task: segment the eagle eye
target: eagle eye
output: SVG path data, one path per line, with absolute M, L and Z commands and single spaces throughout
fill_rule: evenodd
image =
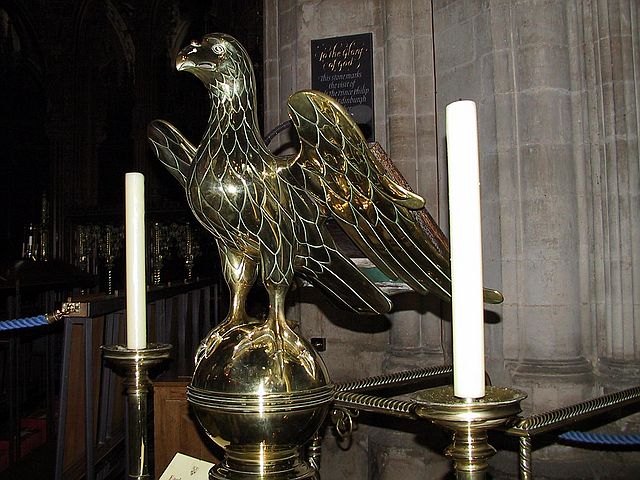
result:
M 213 45 L 212 50 L 215 54 L 220 55 L 224 53 L 225 52 L 225 48 L 222 44 L 218 43 L 218 44 Z

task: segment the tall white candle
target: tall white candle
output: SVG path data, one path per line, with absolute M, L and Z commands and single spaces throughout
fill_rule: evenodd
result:
M 448 105 L 446 109 L 446 130 L 448 161 L 448 169 L 452 295 L 454 396 L 464 398 L 479 398 L 485 395 L 484 327 L 483 322 L 481 220 L 480 210 L 479 169 L 476 107 L 474 101 L 459 101 Z
M 127 347 L 131 349 L 143 349 L 147 347 L 146 328 L 146 291 L 145 266 L 144 176 L 140 173 L 125 173 L 125 228 L 126 250 L 126 297 L 127 319 Z

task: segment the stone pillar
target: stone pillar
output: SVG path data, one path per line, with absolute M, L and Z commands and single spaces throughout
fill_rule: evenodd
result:
M 263 35 L 264 39 L 263 45 L 264 51 L 263 77 L 264 85 L 264 117 L 265 133 L 270 131 L 286 119 L 281 117 L 280 94 L 280 71 L 279 67 L 280 63 L 279 53 L 280 37 L 280 25 L 278 11 L 278 0 L 265 0 L 263 13 L 265 18 Z M 279 140 L 276 137 L 272 146 Z
M 425 199 L 427 208 L 436 219 L 438 214 L 438 173 L 436 131 L 435 81 L 431 2 L 424 0 L 385 2 L 383 12 L 384 29 L 385 103 L 385 120 L 387 152 L 407 180 Z M 390 332 L 390 346 L 384 369 L 395 370 L 415 368 L 421 365 L 442 363 L 444 359 L 442 340 L 442 315 L 440 301 L 429 298 L 424 299 L 412 294 L 406 298 L 394 300 L 397 312 L 392 314 L 393 326 Z
M 445 109 L 449 103 L 462 99 L 471 99 L 477 103 L 480 147 L 480 170 L 483 246 L 483 264 L 484 282 L 486 286 L 502 289 L 501 213 L 499 183 L 499 168 L 496 141 L 496 114 L 493 71 L 494 56 L 491 24 L 492 12 L 487 2 L 460 0 L 455 2 L 433 1 L 433 19 L 435 54 L 435 85 L 437 93 L 437 133 L 439 164 L 440 223 L 447 232 L 448 226 L 448 199 L 446 145 L 445 136 Z M 487 371 L 495 383 L 504 384 L 506 380 L 504 375 L 503 338 L 502 306 L 486 306 L 485 350 L 487 359 Z M 450 350 L 451 328 L 448 322 L 443 330 L 446 345 Z M 505 119 L 505 124 L 509 125 L 509 120 Z
M 504 351 L 507 360 L 513 359 L 512 368 L 515 384 L 531 388 L 529 401 L 540 410 L 585 397 L 579 389 L 567 387 L 567 383 L 575 386 L 587 383 L 590 366 L 583 356 L 581 277 L 580 241 L 584 236 L 583 213 L 579 208 L 579 178 L 582 167 L 580 117 L 572 100 L 572 92 L 579 87 L 573 67 L 575 38 L 572 2 L 496 0 L 490 2 L 494 62 L 493 67 L 496 116 L 496 138 L 501 214 L 501 240 L 505 304 L 503 309 Z
M 298 6 L 296 1 L 278 2 L 277 15 L 278 33 L 275 39 L 278 50 L 277 54 L 278 64 L 270 66 L 271 71 L 275 71 L 278 79 L 277 92 L 278 105 L 274 106 L 274 113 L 278 113 L 279 123 L 288 120 L 286 105 L 287 98 L 298 89 L 299 78 L 297 74 L 299 55 L 297 48 L 298 42 L 297 34 L 298 16 Z M 280 136 L 279 143 L 287 143 L 293 138 L 290 133 L 284 133 Z
M 623 0 L 612 2 L 593 0 L 584 3 L 582 7 L 586 70 L 585 81 L 588 101 L 590 178 L 592 193 L 593 262 L 594 278 L 593 306 L 596 322 L 597 370 L 604 385 L 637 384 L 640 377 L 640 327 L 637 323 L 640 298 L 640 210 L 639 198 L 640 182 L 638 141 L 639 127 L 640 37 L 638 30 L 640 4 L 634 0 Z
M 438 109 L 442 113 L 447 104 L 460 98 L 476 100 L 479 108 L 479 120 L 485 283 L 501 288 L 505 297 L 504 306 L 495 309 L 494 322 L 487 325 L 488 370 L 495 382 L 515 383 L 531 393 L 528 402 L 542 409 L 584 398 L 585 392 L 567 385 L 585 385 L 591 369 L 584 356 L 583 322 L 589 325 L 583 309 L 586 272 L 582 245 L 586 237 L 586 216 L 581 200 L 585 194 L 580 180 L 583 176 L 581 109 L 574 99 L 574 91 L 580 87 L 579 66 L 576 61 L 575 3 L 559 0 L 544 1 L 492 0 L 485 2 L 459 0 L 454 2 L 436 1 L 434 7 Z M 510 372 L 499 372 L 504 363 L 510 365 Z M 445 125 L 442 114 L 438 125 Z

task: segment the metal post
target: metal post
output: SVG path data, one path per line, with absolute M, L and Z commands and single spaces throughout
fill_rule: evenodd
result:
M 519 458 L 520 480 L 533 480 L 532 467 L 532 457 L 531 459 L 532 444 L 531 437 L 527 435 L 519 437 Z

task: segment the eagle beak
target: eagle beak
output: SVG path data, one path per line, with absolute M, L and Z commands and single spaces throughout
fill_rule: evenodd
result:
M 200 43 L 194 40 L 190 44 L 190 45 L 182 49 L 178 54 L 176 60 L 176 70 L 181 71 L 196 67 L 196 63 L 191 59 L 197 55 L 201 47 Z
M 187 70 L 196 66 L 196 64 L 191 60 L 187 57 L 183 55 L 180 55 L 176 60 L 176 69 L 179 71 Z

